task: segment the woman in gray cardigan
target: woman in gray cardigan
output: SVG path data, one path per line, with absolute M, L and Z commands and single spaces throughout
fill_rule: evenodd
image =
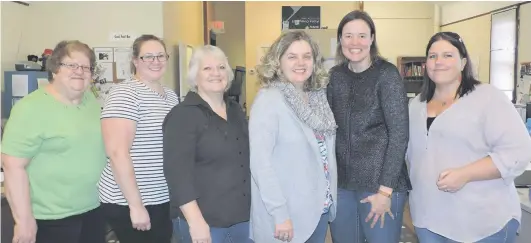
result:
M 328 222 L 335 219 L 337 187 L 337 178 L 334 148 L 336 124 L 326 98 L 327 73 L 323 66 L 323 59 L 316 43 L 303 31 L 295 31 L 282 34 L 273 44 L 257 69 L 260 83 L 263 87 L 258 93 L 251 110 L 249 128 L 251 163 L 250 167 L 252 176 L 251 189 L 252 194 L 251 213 L 251 237 L 256 243 L 263 242 L 325 243 Z

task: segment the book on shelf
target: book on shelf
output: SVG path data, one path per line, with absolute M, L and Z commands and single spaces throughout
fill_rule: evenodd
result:
M 405 81 L 419 81 L 423 79 L 425 70 L 425 63 L 408 63 L 403 65 L 403 77 Z
M 399 56 L 397 60 L 397 66 L 399 69 L 400 74 L 405 82 L 419 82 L 423 80 L 425 69 L 426 57 L 422 56 Z

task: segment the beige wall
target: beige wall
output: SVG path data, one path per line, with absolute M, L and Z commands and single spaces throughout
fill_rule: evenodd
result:
M 485 15 L 480 17 L 475 18 L 465 21 L 445 26 L 440 29 L 443 31 L 450 31 L 458 33 L 462 38 L 468 50 L 473 66 L 478 70 L 478 77 L 480 81 L 487 83 L 489 82 L 490 68 L 490 46 L 491 22 L 491 15 Z
M 202 2 L 198 1 L 184 1 L 180 2 L 163 2 L 163 28 L 165 36 L 165 41 L 171 57 L 168 64 L 168 69 L 165 75 L 164 81 L 166 85 L 175 90 L 179 81 L 179 78 L 176 74 L 176 69 L 178 58 L 175 50 L 180 42 L 181 43 L 195 47 L 205 44 L 204 43 L 203 20 L 203 11 Z
M 45 48 L 53 49 L 58 42 L 65 39 L 77 39 L 86 43 L 92 47 L 113 47 L 130 46 L 133 41 L 111 42 L 110 37 L 110 32 L 126 32 L 138 35 L 148 33 L 163 37 L 162 18 L 162 2 L 156 2 L 34 2 L 30 2 L 30 6 L 24 6 L 15 3 L 2 1 L 2 70 L 14 70 L 14 63 L 21 60 L 26 60 L 27 55 L 32 54 L 40 56 Z M 149 17 L 138 18 L 147 14 L 148 12 Z
M 217 46 L 221 48 L 226 54 L 229 60 L 229 62 L 232 68 L 236 66 L 241 66 L 245 67 L 246 63 L 245 54 L 245 2 L 221 2 L 214 2 L 214 19 L 220 21 L 224 21 L 226 33 L 222 34 L 218 34 L 216 42 Z
M 20 51 L 20 46 L 22 39 L 23 29 L 19 26 L 26 26 L 29 20 L 26 17 L 29 11 L 29 7 L 11 2 L 3 1 L 0 2 L 1 10 L 0 9 L 1 15 L 0 17 L 1 21 L 1 31 L 0 36 L 1 48 L 0 52 L 1 60 L 1 74 L 0 80 L 2 80 L 2 91 L 3 89 L 3 71 L 14 70 L 14 65 L 16 61 L 25 56 Z M 16 25 L 12 23 L 19 23 Z
M 381 54 L 391 62 L 396 65 L 398 56 L 425 56 L 425 49 L 430 37 L 434 34 L 434 4 L 427 2 L 374 2 L 368 1 L 364 3 L 364 10 L 368 12 L 375 22 L 377 34 L 377 40 Z
M 444 25 L 479 15 L 521 2 L 525 1 L 464 1 L 457 1 L 455 2 L 446 2 L 441 5 L 441 24 Z
M 396 64 L 397 56 L 423 56 L 427 42 L 437 29 L 439 21 L 433 16 L 438 16 L 435 6 L 432 2 L 379 2 L 365 1 L 364 10 L 368 12 L 375 21 L 378 43 L 381 54 L 391 62 Z M 246 2 L 245 15 L 245 51 L 247 71 L 247 103 L 249 108 L 258 89 L 256 74 L 250 74 L 257 63 L 257 51 L 260 46 L 271 44 L 279 35 L 281 31 L 281 6 L 316 6 L 315 2 Z M 326 26 L 330 29 L 336 29 L 338 24 L 346 13 L 359 8 L 359 2 L 319 2 L 321 7 L 322 26 Z
M 2 10 L 2 70 L 14 70 L 14 63 L 20 60 L 25 60 L 28 54 L 40 55 L 45 48 L 53 48 L 58 41 L 65 39 L 78 39 L 88 44 L 92 47 L 128 47 L 132 45 L 132 41 L 115 42 L 110 40 L 110 32 L 126 32 L 137 35 L 146 34 L 153 34 L 163 38 L 167 45 L 168 51 L 172 54 L 174 45 L 181 42 L 194 46 L 202 45 L 204 41 L 203 36 L 203 15 L 202 2 L 154 2 L 31 2 L 29 7 L 24 6 L 10 2 L 1 2 Z M 171 57 L 167 73 L 162 82 L 175 89 L 174 66 L 175 57 Z M 7 31 L 14 31 L 7 35 Z
M 334 29 L 343 17 L 348 12 L 358 9 L 358 2 L 272 2 L 261 2 L 247 1 L 245 4 L 245 59 L 247 71 L 246 74 L 246 97 L 247 107 L 250 108 L 254 99 L 256 93 L 259 87 L 257 83 L 256 74 L 251 74 L 257 64 L 257 49 L 262 45 L 269 45 L 281 34 L 281 6 L 316 6 L 318 3 L 321 7 L 321 26 L 327 26 L 331 29 Z
M 520 10 L 520 29 L 519 38 L 518 63 L 525 62 L 531 62 L 531 3 L 521 5 Z

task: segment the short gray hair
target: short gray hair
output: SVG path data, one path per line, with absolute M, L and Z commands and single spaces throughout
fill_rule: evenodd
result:
M 190 91 L 197 92 L 197 80 L 196 80 L 199 70 L 201 62 L 205 57 L 206 55 L 210 55 L 221 59 L 225 61 L 226 72 L 227 78 L 227 84 L 226 91 L 230 89 L 232 82 L 234 78 L 234 74 L 230 65 L 229 64 L 228 59 L 224 52 L 218 47 L 210 45 L 205 45 L 194 49 L 189 65 L 187 76 L 187 80 L 190 86 Z

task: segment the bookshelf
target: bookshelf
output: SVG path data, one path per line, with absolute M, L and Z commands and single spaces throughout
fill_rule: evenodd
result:
M 408 97 L 412 98 L 419 94 L 423 83 L 425 68 L 426 57 L 422 56 L 400 56 L 397 60 L 397 67 L 403 79 Z

